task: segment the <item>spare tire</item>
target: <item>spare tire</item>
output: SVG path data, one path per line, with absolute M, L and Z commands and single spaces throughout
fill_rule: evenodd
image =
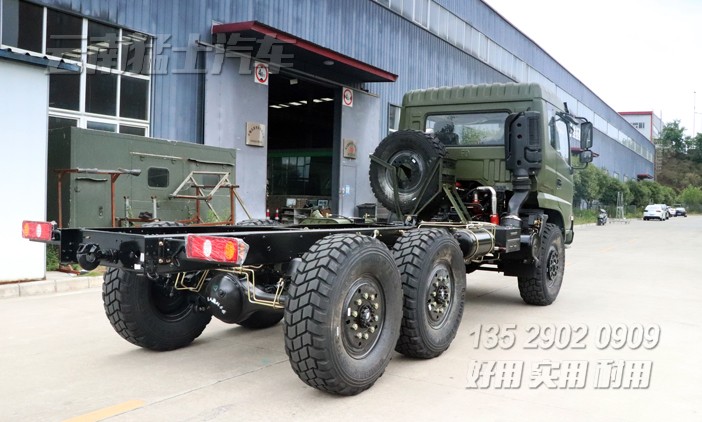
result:
M 418 131 L 397 131 L 384 138 L 374 152 L 374 156 L 393 167 L 393 171 L 372 160 L 369 173 L 371 187 L 377 199 L 382 205 L 390 210 L 396 210 L 393 180 L 393 174 L 397 174 L 397 183 L 400 212 L 405 213 L 412 212 L 418 205 L 422 205 L 440 191 L 439 180 L 439 174 L 431 174 L 432 170 L 436 162 L 444 157 L 446 153 L 445 147 L 433 134 L 429 134 Z M 421 187 L 426 183 L 428 178 L 431 178 L 424 193 L 420 199 Z

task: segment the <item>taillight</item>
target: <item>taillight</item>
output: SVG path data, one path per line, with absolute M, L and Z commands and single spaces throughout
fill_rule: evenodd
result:
M 52 237 L 53 224 L 49 222 L 45 222 L 23 221 L 22 226 L 22 237 L 26 239 L 32 240 L 43 241 L 51 241 Z
M 236 265 L 241 265 L 245 260 L 250 246 L 242 240 L 235 238 L 210 236 L 192 235 L 186 236 L 186 256 L 191 259 L 228 263 Z

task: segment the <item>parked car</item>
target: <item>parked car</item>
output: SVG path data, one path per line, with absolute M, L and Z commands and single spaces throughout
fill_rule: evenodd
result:
M 643 220 L 657 219 L 661 221 L 665 220 L 666 218 L 667 211 L 663 208 L 661 204 L 654 204 L 646 206 L 646 207 L 643 213 Z
M 675 210 L 675 215 L 678 216 L 682 216 L 687 217 L 687 212 L 685 208 L 683 207 L 677 207 Z

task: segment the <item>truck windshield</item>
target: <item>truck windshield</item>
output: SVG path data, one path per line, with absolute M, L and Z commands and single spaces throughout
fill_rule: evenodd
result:
M 481 113 L 457 114 L 432 115 L 427 116 L 426 125 L 426 130 L 434 132 L 439 140 L 447 146 L 479 146 L 500 145 L 504 145 L 504 131 L 505 121 L 508 115 L 508 112 L 485 112 Z

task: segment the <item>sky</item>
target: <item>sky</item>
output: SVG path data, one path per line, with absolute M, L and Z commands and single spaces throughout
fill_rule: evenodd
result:
M 535 42 L 616 111 L 652 111 L 666 123 L 679 120 L 688 135 L 692 135 L 693 124 L 696 133 L 702 132 L 702 0 L 482 0 Z

